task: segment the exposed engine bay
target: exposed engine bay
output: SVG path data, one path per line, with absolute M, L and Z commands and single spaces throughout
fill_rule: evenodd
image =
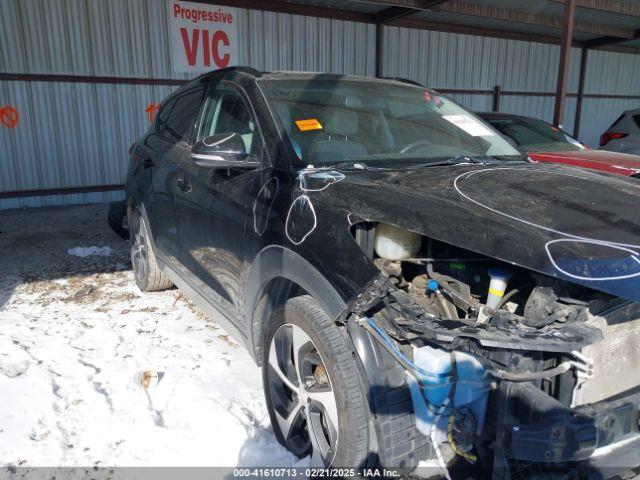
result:
M 510 462 L 551 462 L 556 465 L 586 458 L 597 449 L 638 431 L 640 412 L 631 402 L 620 417 L 608 412 L 609 403 L 627 394 L 640 395 L 640 376 L 635 373 L 640 363 L 640 304 L 485 256 L 383 223 L 363 222 L 352 227 L 356 241 L 381 272 L 382 277 L 357 300 L 354 310 L 361 317 L 360 324 L 379 340 L 407 371 L 419 431 L 430 437 L 437 458 L 443 457 L 438 446 L 445 443 L 454 454 L 473 464 L 502 456 Z M 538 438 L 532 448 L 531 437 Z

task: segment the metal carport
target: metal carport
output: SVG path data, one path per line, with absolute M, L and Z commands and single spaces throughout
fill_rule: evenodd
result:
M 640 4 L 619 0 L 542 0 L 538 2 L 498 0 L 316 0 L 221 0 L 208 3 L 238 8 L 239 40 L 238 62 L 263 70 L 293 69 L 410 78 L 442 91 L 469 108 L 519 113 L 556 121 L 591 146 L 621 111 L 640 105 Z M 190 76 L 172 71 L 167 16 L 168 0 L 125 0 L 118 2 L 91 2 L 84 0 L 57 0 L 50 2 L 24 2 L 8 0 L 2 4 L 0 36 L 0 105 L 3 109 L 3 123 L 0 127 L 0 155 L 3 164 L 0 179 L 0 208 L 103 201 L 120 198 L 129 144 L 148 127 L 150 108 Z

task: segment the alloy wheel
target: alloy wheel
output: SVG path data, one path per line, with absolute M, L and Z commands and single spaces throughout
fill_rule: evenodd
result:
M 136 280 L 138 283 L 146 278 L 147 267 L 148 263 L 147 254 L 148 256 L 146 241 L 144 235 L 142 221 L 139 215 L 135 215 L 132 220 L 131 231 L 131 260 Z
M 315 345 L 307 333 L 295 324 L 282 324 L 274 333 L 269 347 L 268 370 L 269 392 L 279 427 L 289 449 L 298 456 L 311 454 L 311 466 L 329 466 L 334 459 L 338 442 L 338 410 L 333 388 L 325 365 Z

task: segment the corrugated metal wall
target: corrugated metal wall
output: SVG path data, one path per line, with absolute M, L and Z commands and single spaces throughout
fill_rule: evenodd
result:
M 13 105 L 20 111 L 20 123 L 15 129 L 0 127 L 0 191 L 73 187 L 122 183 L 125 172 L 128 146 L 148 128 L 147 105 L 161 101 L 174 87 L 106 84 L 0 81 L 0 106 Z M 181 79 L 189 76 L 172 72 L 169 43 L 167 9 L 169 0 L 0 0 L 0 72 Z M 411 78 L 435 88 L 486 89 L 499 85 L 504 90 L 553 92 L 555 88 L 559 46 L 385 26 L 383 40 L 383 75 Z M 371 75 L 375 72 L 375 29 L 374 25 L 267 12 L 238 10 L 239 62 L 263 70 L 288 69 Z M 607 52 L 590 52 L 585 93 L 640 94 L 640 56 Z M 583 105 L 581 139 L 593 145 L 599 135 L 622 110 L 638 106 L 636 101 L 586 98 Z M 519 113 L 551 120 L 554 97 L 502 96 L 501 111 Z M 123 195 L 119 192 L 0 200 L 0 208 L 112 200 Z M 453 94 L 453 99 L 474 110 L 491 110 L 491 95 Z M 577 91 L 579 52 L 574 49 L 571 60 L 569 92 Z M 564 128 L 572 131 L 576 98 L 568 98 Z
M 493 89 L 497 84 L 506 90 L 555 91 L 556 75 L 548 66 L 552 65 L 556 69 L 558 62 L 559 46 L 553 45 L 431 31 L 419 30 L 395 27 L 384 28 L 383 42 L 385 55 L 383 64 L 384 74 L 401 76 L 414 79 L 433 87 L 480 89 Z M 577 74 L 572 74 L 569 83 L 571 89 L 577 89 Z M 579 58 L 572 51 L 572 60 L 576 59 L 579 64 Z
M 103 84 L 0 81 L 0 106 L 13 105 L 20 111 L 20 124 L 14 129 L 0 128 L 0 191 L 58 188 L 122 183 L 126 172 L 128 146 L 148 128 L 147 106 L 153 102 L 159 102 L 175 87 Z M 171 65 L 166 0 L 1 0 L 0 33 L 0 71 L 10 73 L 37 73 L 149 78 L 187 79 L 189 75 L 173 73 Z M 375 29 L 373 25 L 258 11 L 238 10 L 239 62 L 260 69 L 308 70 L 350 74 L 373 75 L 375 71 Z M 121 192 L 110 192 L 0 200 L 0 208 L 106 201 L 122 197 Z
M 507 91 L 555 92 L 560 48 L 554 45 L 466 35 L 391 27 L 386 27 L 384 33 L 383 41 L 385 53 L 383 67 L 385 75 L 414 79 L 434 88 L 448 88 L 492 90 L 496 85 Z M 511 96 L 503 95 L 500 102 L 500 111 L 528 115 L 549 120 L 553 119 L 554 97 L 526 96 Z M 492 95 L 454 94 L 450 96 L 470 109 L 478 111 L 490 111 L 492 106 Z M 568 91 L 577 91 L 580 57 L 580 50 L 572 49 Z M 567 102 L 564 128 L 569 131 L 573 130 L 576 99 L 570 97 Z M 394 55 L 389 52 L 403 51 L 405 55 Z
M 387 76 L 398 76 L 416 80 L 434 88 L 450 88 L 492 90 L 497 84 L 505 91 L 555 92 L 560 50 L 559 46 L 546 44 L 392 27 L 385 27 L 383 40 L 384 50 L 383 74 Z M 626 95 L 640 95 L 640 55 L 601 51 L 590 51 L 585 79 L 585 94 Z M 597 149 L 599 136 L 624 110 L 640 107 L 640 100 L 630 100 L 591 98 L 587 96 L 583 101 L 580 135 L 580 140 Z M 554 96 L 514 96 L 502 95 L 499 111 L 526 115 L 552 121 L 555 101 Z M 452 98 L 473 110 L 490 110 L 492 105 L 491 95 L 472 95 L 452 94 Z M 581 51 L 573 47 L 571 54 L 568 87 L 570 93 L 577 93 Z M 569 97 L 565 106 L 564 129 L 571 133 L 574 128 L 576 97 Z M 404 55 L 396 55 L 399 50 Z
M 148 128 L 149 124 L 145 108 L 150 102 L 161 99 L 171 91 L 171 87 L 157 86 L 37 82 L 0 82 L 0 101 L 18 107 L 21 122 L 14 129 L 0 128 L 0 153 L 2 173 L 0 177 L 0 191 L 47 189 L 123 183 L 126 170 L 128 146 Z M 122 197 L 121 192 L 111 192 L 61 196 L 37 197 L 0 200 L 0 208 L 47 205 L 109 200 Z
M 590 51 L 588 55 L 587 72 L 585 80 L 585 94 L 634 95 L 640 95 L 640 55 L 627 54 L 603 51 Z M 587 98 L 583 102 L 582 116 L 581 137 L 589 140 L 591 144 L 597 147 L 599 137 L 619 116 L 625 110 L 640 108 L 640 100 Z

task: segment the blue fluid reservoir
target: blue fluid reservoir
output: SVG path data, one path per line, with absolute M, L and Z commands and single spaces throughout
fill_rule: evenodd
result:
M 417 428 L 425 435 L 430 435 L 432 425 L 444 402 L 449 396 L 452 386 L 451 375 L 452 369 L 451 352 L 426 346 L 414 350 L 414 364 L 420 369 L 416 372 L 419 382 L 412 375 L 408 375 L 409 382 L 416 419 Z M 457 374 L 457 381 L 452 403 L 458 408 L 465 406 L 473 413 L 477 423 L 477 434 L 481 434 L 485 419 L 488 398 L 490 377 L 486 372 L 484 366 L 473 356 L 463 352 L 454 352 Z M 441 414 L 437 427 L 441 433 L 445 431 L 448 420 L 452 410 L 451 401 Z

